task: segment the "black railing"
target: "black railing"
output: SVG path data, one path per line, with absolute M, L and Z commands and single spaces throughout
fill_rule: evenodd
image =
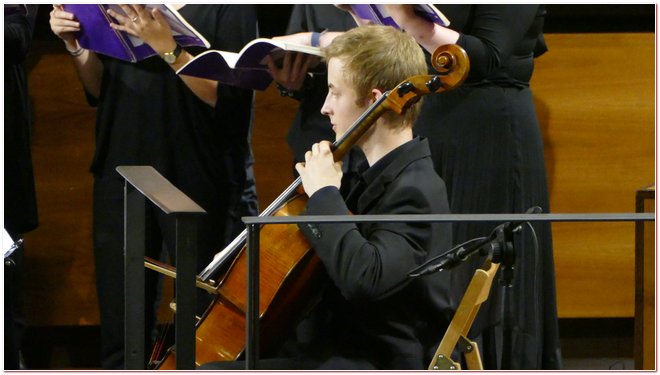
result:
M 144 226 L 145 196 L 166 213 L 173 215 L 177 221 L 176 277 L 177 303 L 175 344 L 177 349 L 176 369 L 194 369 L 195 341 L 195 276 L 196 249 L 192 248 L 197 236 L 195 221 L 205 211 L 179 191 L 150 166 L 117 167 L 118 172 L 126 179 L 126 215 L 125 219 L 126 253 L 126 369 L 144 369 Z M 242 218 L 247 228 L 247 279 L 246 346 L 245 350 L 246 370 L 256 369 L 259 355 L 259 233 L 262 226 L 276 224 L 398 222 L 489 222 L 494 223 L 517 222 L 613 222 L 622 221 L 639 222 L 655 220 L 655 213 L 575 213 L 571 214 L 447 214 L 425 215 L 327 215 L 305 216 L 251 216 Z

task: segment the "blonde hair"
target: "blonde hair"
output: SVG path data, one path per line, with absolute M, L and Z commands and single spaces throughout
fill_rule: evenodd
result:
M 358 106 L 363 105 L 363 101 L 370 96 L 371 90 L 375 88 L 383 92 L 394 88 L 408 77 L 427 74 L 427 67 L 423 51 L 411 35 L 389 26 L 369 25 L 352 29 L 335 38 L 330 45 L 323 49 L 323 56 L 326 62 L 333 58 L 343 59 L 344 67 L 344 74 L 347 81 L 351 83 L 358 99 Z M 421 105 L 421 101 L 408 109 L 403 116 L 399 116 L 394 113 L 389 112 L 383 115 L 389 122 L 401 124 L 396 126 L 412 126 L 419 113 Z

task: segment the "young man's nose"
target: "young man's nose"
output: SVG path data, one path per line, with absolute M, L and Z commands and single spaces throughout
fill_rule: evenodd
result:
M 330 115 L 330 110 L 328 104 L 328 98 L 326 95 L 326 98 L 320 111 L 323 115 L 328 116 Z

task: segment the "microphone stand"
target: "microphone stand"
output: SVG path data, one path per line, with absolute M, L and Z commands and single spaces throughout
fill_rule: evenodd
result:
M 513 227 L 509 225 L 500 225 L 494 229 L 494 238 L 487 245 L 488 251 L 491 255 L 493 263 L 500 263 L 500 277 L 499 282 L 502 287 L 502 305 L 503 310 L 502 317 L 503 321 L 502 326 L 503 334 L 502 338 L 503 344 L 501 369 L 511 369 L 512 364 L 513 346 L 513 321 L 515 310 L 512 289 L 513 291 L 513 281 L 515 274 L 515 252 L 513 244 L 513 232 L 519 229 L 519 226 Z
M 507 370 L 512 369 L 513 361 L 513 343 L 514 339 L 513 334 L 514 319 L 516 312 L 515 304 L 516 302 L 513 297 L 513 281 L 515 277 L 515 267 L 516 255 L 513 240 L 513 233 L 520 231 L 524 222 L 509 222 L 496 227 L 491 234 L 492 239 L 487 245 L 493 262 L 500 264 L 501 272 L 499 282 L 502 287 L 502 326 L 503 334 L 502 339 L 503 343 L 501 369 Z M 528 214 L 534 214 L 541 213 L 542 209 L 537 206 L 532 206 L 525 212 Z
M 513 320 L 515 312 L 515 303 L 512 292 L 515 273 L 515 261 L 516 257 L 513 242 L 513 233 L 519 231 L 524 222 L 507 222 L 494 228 L 488 237 L 478 241 L 474 244 L 466 248 L 462 246 L 449 251 L 438 258 L 431 260 L 412 270 L 408 276 L 413 278 L 452 268 L 464 261 L 477 251 L 482 255 L 487 255 L 491 262 L 497 264 L 501 270 L 499 282 L 503 289 L 502 294 L 503 311 L 502 315 L 503 343 L 501 369 L 511 369 L 513 350 Z M 535 206 L 527 210 L 526 214 L 541 213 L 541 207 Z

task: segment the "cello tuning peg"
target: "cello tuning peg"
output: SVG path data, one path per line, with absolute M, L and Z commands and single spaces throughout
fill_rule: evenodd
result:
M 411 82 L 406 82 L 402 84 L 397 88 L 397 94 L 400 96 L 398 97 L 402 97 L 413 90 L 414 86 Z
M 437 76 L 433 76 L 431 80 L 429 80 L 426 84 L 426 86 L 430 92 L 434 92 L 441 88 L 443 84 L 442 80 Z

